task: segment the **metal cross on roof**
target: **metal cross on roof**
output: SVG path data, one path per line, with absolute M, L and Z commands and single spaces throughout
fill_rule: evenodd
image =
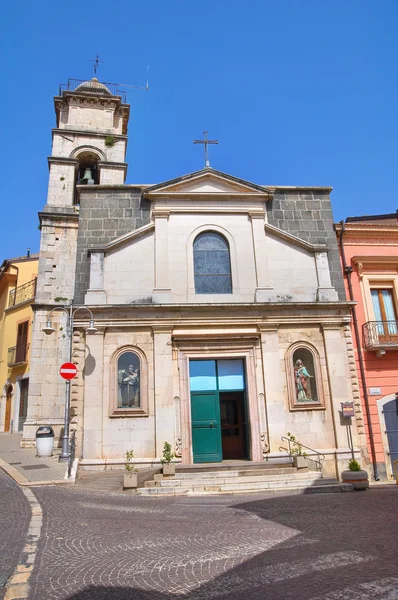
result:
M 208 145 L 211 144 L 218 144 L 218 140 L 208 140 L 208 133 L 209 132 L 205 131 L 203 132 L 204 138 L 203 140 L 194 140 L 193 143 L 196 144 L 204 144 L 204 149 L 205 167 L 210 167 L 209 155 L 208 150 Z
M 94 63 L 94 73 L 96 76 L 98 68 L 100 63 L 104 63 L 104 61 L 99 60 L 99 55 L 97 54 L 94 60 L 90 61 Z

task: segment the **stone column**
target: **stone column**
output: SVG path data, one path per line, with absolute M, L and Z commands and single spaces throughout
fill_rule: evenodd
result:
M 161 457 L 164 443 L 166 441 L 170 443 L 173 448 L 175 437 L 175 403 L 173 393 L 173 372 L 172 349 L 172 326 L 164 325 L 156 325 L 152 327 L 154 334 L 154 361 L 155 395 L 156 453 L 156 457 Z
M 342 327 L 338 324 L 326 324 L 322 326 L 326 356 L 329 384 L 331 407 L 335 431 L 336 448 L 348 448 L 347 427 L 340 425 L 340 420 L 341 402 L 353 402 L 350 374 L 346 344 Z
M 85 374 L 84 384 L 83 419 L 83 458 L 102 458 L 103 434 L 103 367 L 104 345 L 104 337 L 105 329 L 99 329 L 96 334 L 92 335 L 86 337 L 86 354 L 84 370 Z
M 279 449 L 281 436 L 286 435 L 285 416 L 285 385 L 281 363 L 278 333 L 278 324 L 260 324 L 259 328 L 261 336 L 261 342 L 262 358 L 265 387 L 265 401 L 266 419 L 268 422 L 269 450 L 276 453 Z
M 265 218 L 264 211 L 259 212 L 250 212 L 249 216 L 251 220 L 253 244 L 256 272 L 256 290 L 255 299 L 259 302 L 266 301 L 268 297 L 267 291 L 272 290 L 268 261 L 268 256 L 266 234 L 264 226 L 265 224 Z
M 168 227 L 169 211 L 162 211 L 158 210 L 153 212 L 155 226 L 155 286 L 153 292 L 153 300 L 157 303 L 166 303 L 171 301 L 171 294 L 169 278 L 169 258 L 168 235 Z
M 330 272 L 327 254 L 326 252 L 315 252 L 315 260 L 318 282 L 317 297 L 317 301 L 323 302 L 334 301 L 338 301 L 338 295 L 335 289 L 332 285 L 331 281 Z

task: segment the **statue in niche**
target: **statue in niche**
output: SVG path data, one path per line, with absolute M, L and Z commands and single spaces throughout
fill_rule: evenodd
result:
M 295 361 L 294 371 L 296 391 L 296 396 L 297 402 L 304 402 L 312 400 L 310 379 L 314 377 L 308 373 L 308 372 L 301 359 Z
M 129 364 L 124 367 L 120 364 L 127 355 L 133 353 L 125 353 L 119 361 L 118 378 L 118 385 L 119 389 L 118 400 L 118 408 L 138 408 L 140 405 L 140 370 L 138 365 L 138 367 L 133 364 Z

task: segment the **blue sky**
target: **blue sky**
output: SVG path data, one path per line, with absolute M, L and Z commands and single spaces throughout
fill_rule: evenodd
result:
M 2 234 L 0 240 L 0 259 L 24 254 L 29 245 L 34 252 L 39 249 L 38 213 L 45 205 L 48 180 L 47 158 L 51 150 L 51 128 L 55 126 L 53 97 L 68 77 L 82 79 L 93 77 L 91 60 L 98 53 L 104 62 L 98 73 L 99 80 L 144 86 L 149 64 L 149 92 L 132 90 L 127 94 L 131 109 L 127 160 L 129 164 L 127 183 L 157 183 L 203 167 L 202 147 L 191 144 L 206 128 L 211 138 L 217 138 L 220 145 L 211 147 L 212 167 L 260 184 L 277 185 L 333 185 L 332 202 L 336 221 L 351 215 L 394 212 L 398 207 L 395 183 L 398 159 L 397 89 L 398 3 L 394 0 L 213 0 L 130 0 L 111 3 L 101 0 L 91 3 L 17 0 L 3 7 L 0 48 L 2 58 L 1 137 L 2 191 Z

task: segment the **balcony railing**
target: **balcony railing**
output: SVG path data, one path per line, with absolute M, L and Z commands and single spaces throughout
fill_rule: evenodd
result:
M 126 104 L 126 100 L 127 92 L 120 89 L 119 84 L 112 83 L 106 82 L 98 82 L 100 83 L 106 86 L 106 87 L 113 96 L 117 96 L 121 97 L 122 104 Z M 75 91 L 78 86 L 85 82 L 85 80 L 72 79 L 68 79 L 68 84 L 60 84 L 59 89 L 59 95 L 61 96 L 63 91 Z
M 378 349 L 392 347 L 398 347 L 398 321 L 392 320 L 394 321 L 376 321 L 368 322 L 363 325 L 363 335 L 365 348 L 370 349 Z
M 35 297 L 36 291 L 36 284 L 37 280 L 36 278 L 10 291 L 9 296 L 9 308 L 32 299 Z
M 7 360 L 8 367 L 12 367 L 21 364 L 27 363 L 27 359 L 29 344 L 24 345 L 19 345 L 14 347 L 8 348 L 8 362 Z

